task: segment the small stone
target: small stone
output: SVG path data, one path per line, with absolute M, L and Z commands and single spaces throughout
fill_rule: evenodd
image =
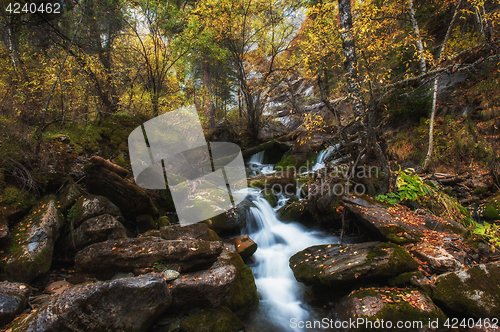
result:
M 180 273 L 177 271 L 169 269 L 166 269 L 161 273 L 163 277 L 166 281 L 171 281 L 176 279 L 179 277 Z

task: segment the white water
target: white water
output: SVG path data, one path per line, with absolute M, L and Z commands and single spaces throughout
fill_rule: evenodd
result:
M 329 146 L 329 147 L 323 150 L 318 153 L 315 165 L 312 168 L 313 172 L 314 171 L 324 168 L 325 166 L 324 162 L 326 158 L 328 158 L 335 149 L 337 149 L 338 144 L 334 146 Z
M 251 190 L 249 195 L 255 206 L 250 208 L 250 213 L 255 221 L 249 223 L 245 231 L 258 245 L 258 249 L 254 255 L 255 264 L 251 268 L 254 274 L 257 287 L 261 299 L 258 309 L 251 318 L 247 331 L 302 331 L 297 328 L 291 328 L 290 320 L 294 318 L 301 322 L 309 317 L 309 313 L 303 304 L 303 298 L 306 287 L 296 281 L 289 266 L 289 258 L 296 253 L 310 246 L 321 244 L 338 243 L 338 238 L 333 236 L 326 236 L 320 232 L 308 230 L 298 223 L 283 223 L 276 218 L 276 211 L 285 204 L 286 198 L 280 197 L 277 207 L 273 209 L 270 205 L 260 194 L 258 190 Z
M 250 164 L 250 169 L 255 171 L 259 170 L 257 171 L 263 174 L 271 174 L 276 172 L 274 169 L 274 165 L 270 164 L 263 164 L 264 157 L 265 151 L 261 151 L 251 156 L 247 163 L 249 166 Z

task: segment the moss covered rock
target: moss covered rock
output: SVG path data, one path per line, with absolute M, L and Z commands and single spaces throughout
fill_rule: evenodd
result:
M 263 192 L 263 196 L 268 202 L 272 207 L 276 207 L 278 202 L 275 193 L 270 189 L 266 188 Z
M 441 324 L 445 323 L 446 317 L 439 307 L 437 307 L 428 296 L 414 289 L 386 288 L 372 288 L 356 290 L 341 300 L 337 305 L 338 318 L 342 321 L 355 320 L 361 319 L 363 323 L 357 325 L 357 329 L 351 329 L 357 331 L 372 331 L 376 330 L 405 331 L 422 331 L 427 330 L 429 322 L 438 320 Z M 398 322 L 406 322 L 413 325 L 409 326 L 404 326 L 398 330 L 397 326 Z M 382 320 L 385 328 L 380 328 Z M 387 328 L 390 321 L 392 328 Z M 421 322 L 419 327 L 416 326 L 417 322 Z
M 277 215 L 278 219 L 284 222 L 293 222 L 291 221 L 303 222 L 312 219 L 312 215 L 309 212 L 306 205 L 309 203 L 306 201 L 299 201 L 295 202 L 292 202 L 283 206 L 278 210 Z
M 69 211 L 67 215 L 68 224 L 75 228 L 79 227 L 83 221 L 92 218 L 102 215 L 106 214 L 115 217 L 122 217 L 120 209 L 107 198 L 103 196 L 93 195 L 87 195 L 77 200 Z
M 245 327 L 238 317 L 228 308 L 223 306 L 216 309 L 208 309 L 196 315 L 191 316 L 183 321 L 180 326 L 182 332 L 237 332 L 243 330 Z
M 460 271 L 450 273 L 439 276 L 436 280 L 433 292 L 433 300 L 437 303 L 454 311 L 478 318 L 488 318 L 500 317 L 500 262 L 486 264 L 482 264 Z
M 290 259 L 290 266 L 297 280 L 307 285 L 325 286 L 330 287 L 342 286 L 360 281 L 381 278 L 390 278 L 405 272 L 417 269 L 418 264 L 410 255 L 407 251 L 392 243 L 370 242 L 351 245 L 341 245 L 337 244 L 327 245 L 322 245 L 310 247 L 294 255 Z
M 4 271 L 10 280 L 29 283 L 37 277 L 49 271 L 51 265 L 54 248 L 54 244 L 59 235 L 59 230 L 63 224 L 63 217 L 57 208 L 57 204 L 55 198 L 50 197 L 42 200 L 12 231 L 13 235 L 9 243 L 8 253 L 4 267 Z

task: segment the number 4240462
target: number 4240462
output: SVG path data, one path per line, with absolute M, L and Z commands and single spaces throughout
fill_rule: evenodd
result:
M 5 10 L 9 13 L 13 14 L 30 13 L 34 14 L 35 13 L 42 13 L 53 14 L 51 13 L 57 14 L 61 13 L 61 3 L 42 3 L 38 5 L 34 3 L 30 3 L 20 4 L 22 3 L 12 2 L 14 3 L 9 3 Z

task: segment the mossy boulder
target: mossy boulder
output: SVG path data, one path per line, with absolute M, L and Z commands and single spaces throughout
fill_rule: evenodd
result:
M 447 308 L 459 313 L 478 318 L 496 318 L 500 317 L 500 261 L 495 263 L 483 264 L 471 267 L 467 269 L 442 275 L 436 279 L 432 297 L 435 302 Z
M 51 298 L 49 302 L 27 316 L 13 322 L 9 327 L 12 332 L 43 331 L 51 332 L 66 331 L 117 331 L 138 332 L 147 331 L 157 317 L 171 305 L 171 295 L 165 280 L 158 273 L 151 273 L 139 277 L 125 278 L 103 282 L 87 283 L 69 288 L 59 295 Z
M 440 247 L 435 246 L 426 242 L 422 242 L 417 244 L 411 245 L 409 247 L 405 248 L 416 257 L 422 261 L 427 263 L 428 265 L 434 272 L 439 273 L 454 271 L 461 268 L 462 265 L 449 253 L 444 249 Z
M 263 190 L 263 196 L 268 202 L 272 207 L 276 207 L 278 202 L 276 195 L 271 189 L 267 188 Z
M 184 226 L 179 225 L 179 224 L 161 227 L 159 231 L 159 236 L 167 240 L 198 240 L 213 241 L 217 241 L 222 242 L 219 236 L 205 224 L 201 223 L 202 222 Z
M 308 202 L 304 200 L 302 201 L 298 201 L 289 203 L 280 208 L 277 212 L 277 218 L 284 222 L 290 222 L 295 221 L 300 222 L 304 222 L 312 219 L 312 215 L 308 212 L 307 206 Z
M 290 266 L 297 280 L 307 285 L 334 287 L 343 286 L 347 284 L 353 284 L 363 280 L 385 279 L 390 278 L 405 272 L 412 271 L 418 269 L 418 264 L 407 251 L 392 243 L 368 242 L 351 245 L 341 245 L 337 244 L 312 246 L 290 257 Z
M 245 311 L 258 304 L 259 300 L 257 292 L 257 289 L 252 271 L 243 261 L 239 254 L 234 251 L 224 250 L 219 257 L 214 266 L 233 266 L 236 272 L 234 284 L 223 304 L 231 309 L 232 311 L 237 313 L 241 311 Z
M 245 326 L 241 321 L 229 308 L 223 306 L 218 308 L 205 310 L 198 314 L 189 317 L 181 322 L 180 328 L 182 332 L 236 332 L 244 330 Z
M 236 206 L 236 207 L 229 210 L 218 215 L 203 221 L 209 228 L 213 230 L 218 234 L 236 234 L 240 233 L 243 228 L 247 225 L 247 220 L 250 207 L 256 207 L 250 200 L 246 199 Z
M 63 225 L 64 219 L 57 207 L 56 199 L 52 197 L 47 197 L 31 210 L 31 211 L 12 231 L 12 236 L 9 242 L 8 253 L 5 260 L 4 271 L 9 280 L 29 283 L 35 278 L 44 274 L 49 271 L 51 265 L 55 242 L 58 238 L 59 234 L 59 230 Z
M 429 328 L 428 324 L 437 320 L 441 325 L 445 322 L 446 317 L 440 308 L 436 306 L 428 296 L 415 289 L 407 288 L 385 287 L 383 288 L 370 288 L 357 290 L 345 297 L 337 304 L 336 309 L 338 315 L 338 319 L 342 321 L 357 320 L 362 320 L 363 324 L 357 324 L 356 329 L 349 329 L 346 331 L 369 331 L 378 330 L 382 321 L 386 324 L 382 325 L 387 328 L 390 321 L 391 328 L 386 330 L 403 331 L 423 331 Z M 404 326 L 398 329 L 397 326 L 398 322 L 408 322 L 411 326 Z M 418 328 L 416 324 L 421 324 Z

